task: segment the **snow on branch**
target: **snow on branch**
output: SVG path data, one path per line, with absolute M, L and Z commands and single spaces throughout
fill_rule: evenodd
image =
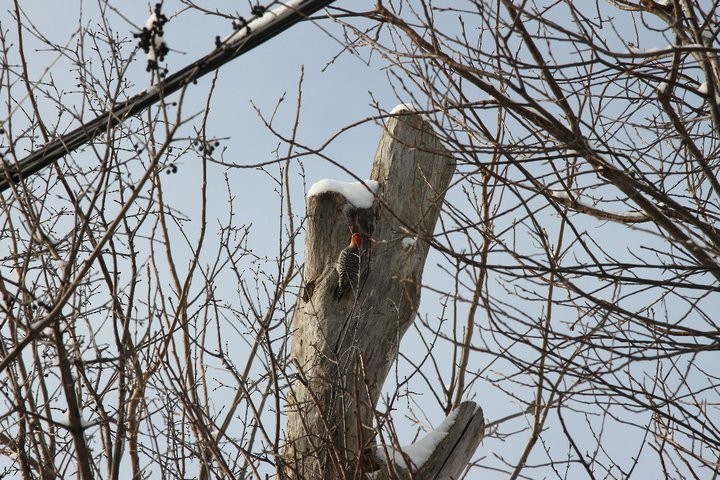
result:
M 588 214 L 603 219 L 624 223 L 639 223 L 651 220 L 647 215 L 640 211 L 626 212 L 610 212 L 597 208 L 594 206 L 579 200 L 575 197 L 570 195 L 567 191 L 563 190 L 546 189 L 545 192 L 550 198 L 567 207 L 578 212 Z
M 241 18 L 232 21 L 236 31 L 223 39 L 223 43 L 232 43 L 242 39 L 257 30 L 266 28 L 278 19 L 296 13 L 305 0 L 290 0 L 276 8 L 266 11 L 261 7 L 257 7 L 253 12 L 257 17 L 248 22 Z
M 140 33 L 136 33 L 134 37 L 139 39 L 138 47 L 144 51 L 148 62 L 146 67 L 147 71 L 156 70 L 159 66 L 159 62 L 162 62 L 169 51 L 169 49 L 164 39 L 164 25 L 168 22 L 168 18 L 162 13 L 162 3 L 157 3 L 147 20 L 145 26 Z

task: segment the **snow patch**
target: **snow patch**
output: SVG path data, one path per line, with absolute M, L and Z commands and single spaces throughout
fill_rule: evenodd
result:
M 708 84 L 707 82 L 703 82 L 698 88 L 698 91 L 699 93 L 704 95 L 708 93 Z
M 329 179 L 324 179 L 313 184 L 307 194 L 307 198 L 327 192 L 335 192 L 339 193 L 345 197 L 347 201 L 357 208 L 371 208 L 374 202 L 375 194 L 378 190 L 379 184 L 376 180 L 366 180 L 362 182 L 345 182 Z
M 675 47 L 674 45 L 668 45 L 664 47 L 654 47 L 643 49 L 631 42 L 628 45 L 628 52 L 631 54 L 647 56 L 658 56 L 670 54 L 674 51 Z
M 69 409 L 66 409 L 64 413 L 63 418 L 57 421 L 57 423 L 65 427 L 69 428 L 72 426 L 70 416 Z M 80 411 L 80 426 L 83 428 L 90 426 L 90 422 L 84 419 Z
M 152 30 L 154 27 L 158 19 L 156 14 L 153 12 L 148 18 L 144 27 L 148 30 Z
M 619 212 L 617 215 L 621 217 L 626 221 L 635 221 L 639 222 L 647 220 L 647 216 L 644 212 L 635 210 L 633 211 Z
M 401 103 L 395 107 L 390 111 L 390 115 L 394 115 L 402 113 L 411 113 L 416 111 L 415 107 L 411 104 L 405 103 Z
M 47 318 L 42 318 L 39 320 L 37 320 L 29 324 L 30 330 L 36 330 L 42 326 L 45 322 Z M 46 326 L 42 329 L 42 334 L 48 337 L 52 338 L 54 334 L 54 329 L 51 323 L 50 325 Z
M 548 192 L 551 196 L 555 198 L 567 200 L 571 200 L 570 196 L 566 191 L 562 190 L 555 190 L 549 189 Z
M 298 8 L 305 0 L 289 0 L 282 5 L 274 9 L 263 12 L 263 14 L 246 23 L 239 23 L 240 29 L 224 38 L 223 43 L 231 43 L 242 39 L 256 31 L 266 27 L 280 18 L 288 15 L 297 10 Z
M 416 243 L 418 238 L 414 237 L 406 237 L 402 239 L 402 246 L 404 249 L 408 249 L 413 247 Z
M 146 89 L 142 92 L 140 93 L 144 93 L 148 95 L 153 95 L 159 92 L 159 85 L 154 85 Z

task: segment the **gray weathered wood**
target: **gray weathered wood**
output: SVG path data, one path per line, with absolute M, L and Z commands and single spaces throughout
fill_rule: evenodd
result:
M 298 374 L 290 389 L 287 408 L 287 444 L 284 450 L 285 470 L 291 477 L 306 480 L 352 477 L 360 467 L 363 454 L 374 443 L 373 428 L 374 408 L 389 369 L 396 358 L 401 338 L 415 317 L 420 298 L 420 283 L 429 245 L 421 239 L 432 237 L 444 195 L 455 169 L 455 162 L 436 137 L 431 127 L 419 115 L 405 113 L 387 120 L 373 164 L 371 178 L 380 182 L 374 207 L 366 210 L 350 208 L 341 194 L 330 192 L 308 197 L 305 263 L 303 272 L 304 290 L 298 300 L 293 320 L 292 356 Z M 352 231 L 362 233 L 368 249 L 369 267 L 358 291 L 349 292 L 340 301 L 332 297 L 337 278 L 334 263 L 340 250 L 348 243 Z M 417 236 L 418 240 L 412 245 L 403 244 L 403 239 Z
M 453 427 L 435 450 L 428 463 L 421 466 L 414 478 L 418 480 L 447 480 L 458 479 L 468 464 L 483 437 L 485 425 L 483 411 L 473 402 L 463 402 L 458 408 L 457 416 Z
M 485 425 L 483 412 L 474 402 L 468 401 L 460 404 L 458 408 L 450 413 L 455 417 L 452 425 L 442 439 L 437 444 L 425 463 L 421 465 L 414 465 L 408 456 L 396 446 L 379 447 L 376 454 L 384 465 L 380 472 L 376 475 L 375 480 L 385 480 L 393 478 L 420 480 L 449 480 L 458 479 L 468 464 L 483 437 Z

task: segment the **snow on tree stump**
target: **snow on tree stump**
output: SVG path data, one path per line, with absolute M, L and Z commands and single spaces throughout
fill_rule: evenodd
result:
M 377 447 L 374 455 L 383 465 L 380 471 L 374 476 L 374 480 L 387 480 L 395 478 L 422 480 L 458 479 L 467 466 L 470 458 L 482 439 L 485 426 L 483 412 L 474 402 L 462 402 L 439 426 L 411 445 L 400 447 L 384 445 Z
M 287 443 L 283 451 L 286 473 L 290 478 L 307 480 L 346 478 L 358 478 L 358 473 L 371 470 L 375 449 L 374 413 L 381 389 L 391 365 L 396 359 L 401 338 L 414 319 L 419 304 L 421 279 L 429 246 L 444 197 L 455 169 L 455 160 L 442 145 L 429 124 L 411 110 L 401 108 L 393 111 L 387 122 L 376 153 L 369 181 L 350 184 L 331 181 L 316 184 L 309 192 L 307 202 L 306 245 L 302 292 L 298 299 L 293 319 L 292 357 L 297 374 L 289 390 L 287 409 Z M 366 263 L 359 285 L 338 299 L 333 296 L 338 279 L 335 263 L 339 253 L 348 243 L 353 232 L 362 235 L 362 257 Z

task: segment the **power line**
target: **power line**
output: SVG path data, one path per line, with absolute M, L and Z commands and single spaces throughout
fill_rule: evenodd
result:
M 88 143 L 103 133 L 122 123 L 127 119 L 137 115 L 161 99 L 174 93 L 207 74 L 213 72 L 222 66 L 265 42 L 321 9 L 330 5 L 335 0 L 290 0 L 280 7 L 264 12 L 248 23 L 239 25 L 239 29 L 224 40 L 217 42 L 217 48 L 207 55 L 167 77 L 156 85 L 114 106 L 94 119 L 45 145 L 14 164 L 2 163 L 3 174 L 0 178 L 0 192 L 7 190 L 11 186 L 50 165 L 65 155 Z

